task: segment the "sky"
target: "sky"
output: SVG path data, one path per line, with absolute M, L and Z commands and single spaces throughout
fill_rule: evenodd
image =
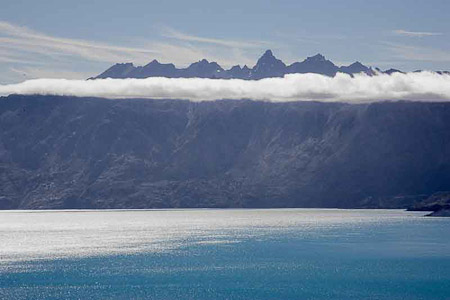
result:
M 55 78 L 82 79 L 99 74 L 113 64 L 121 62 L 132 62 L 136 65 L 143 65 L 154 59 L 164 63 L 172 62 L 180 68 L 204 58 L 217 62 L 224 67 L 240 64 L 252 67 L 266 49 L 271 49 L 277 57 L 289 63 L 320 53 L 340 66 L 357 61 L 382 69 L 395 68 L 410 71 L 419 69 L 436 70 L 450 70 L 450 1 L 444 0 L 415 1 L 385 0 L 370 1 L 356 0 L 326 1 L 257 1 L 253 0 L 203 1 L 192 1 L 82 0 L 0 0 L 0 84 L 16 83 L 35 78 Z

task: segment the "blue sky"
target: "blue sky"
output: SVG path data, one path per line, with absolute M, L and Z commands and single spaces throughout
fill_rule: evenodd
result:
M 272 49 L 276 56 L 288 63 L 316 54 L 321 53 L 337 64 L 348 64 L 357 60 L 369 65 L 384 69 L 392 67 L 409 71 L 417 69 L 450 70 L 450 1 L 440 0 L 417 1 L 383 0 L 371 1 L 353 0 L 331 1 L 174 1 L 62 0 L 0 0 L 0 83 L 17 82 L 32 78 L 48 77 L 65 78 L 85 78 L 99 73 L 116 62 L 132 62 L 138 65 L 145 64 L 155 58 L 163 62 L 173 62 L 178 66 L 185 66 L 192 62 L 205 58 L 216 61 L 226 68 L 234 64 L 246 64 L 252 66 L 265 49 Z

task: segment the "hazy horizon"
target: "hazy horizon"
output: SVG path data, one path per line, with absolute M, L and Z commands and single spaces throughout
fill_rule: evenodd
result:
M 448 36 L 450 29 L 447 21 L 450 2 L 439 0 L 409 3 L 383 0 L 372 3 L 357 1 L 346 1 L 346 5 L 332 1 L 284 1 L 280 3 L 249 1 L 241 2 L 213 3 L 205 1 L 151 3 L 146 1 L 134 1 L 125 3 L 118 1 L 91 1 L 64 2 L 47 0 L 43 1 L 17 1 L 4 3 L 0 12 L 0 62 L 3 67 L 0 73 L 0 84 L 16 83 L 35 78 L 51 78 L 84 79 L 96 75 L 115 63 L 131 62 L 137 65 L 142 65 L 156 59 L 164 63 L 173 63 L 180 67 L 205 58 L 226 67 L 238 64 L 252 66 L 265 49 L 272 49 L 276 56 L 289 63 L 320 53 L 340 66 L 359 61 L 366 65 L 383 69 L 395 68 L 410 72 L 418 69 L 431 70 L 450 70 L 450 43 Z

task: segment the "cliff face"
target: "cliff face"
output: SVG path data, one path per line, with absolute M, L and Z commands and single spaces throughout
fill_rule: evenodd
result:
M 46 96 L 9 96 L 0 100 L 0 208 L 142 208 L 165 207 L 351 207 L 408 206 L 412 203 L 390 204 L 387 199 L 395 196 L 427 194 L 450 189 L 450 103 L 389 102 L 359 105 L 307 102 L 285 103 L 271 103 L 251 101 L 221 101 L 197 103 L 175 100 L 123 100 Z

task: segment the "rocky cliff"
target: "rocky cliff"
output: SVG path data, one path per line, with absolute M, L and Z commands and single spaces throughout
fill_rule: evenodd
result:
M 450 190 L 450 103 L 391 102 L 363 104 L 305 102 L 275 103 L 242 100 L 238 101 L 191 102 L 180 100 L 149 100 L 137 99 L 115 100 L 88 98 L 14 95 L 0 99 L 0 208 L 151 208 L 176 207 L 408 207 L 414 202 L 404 195 L 424 195 Z M 395 196 L 405 200 L 395 202 Z

